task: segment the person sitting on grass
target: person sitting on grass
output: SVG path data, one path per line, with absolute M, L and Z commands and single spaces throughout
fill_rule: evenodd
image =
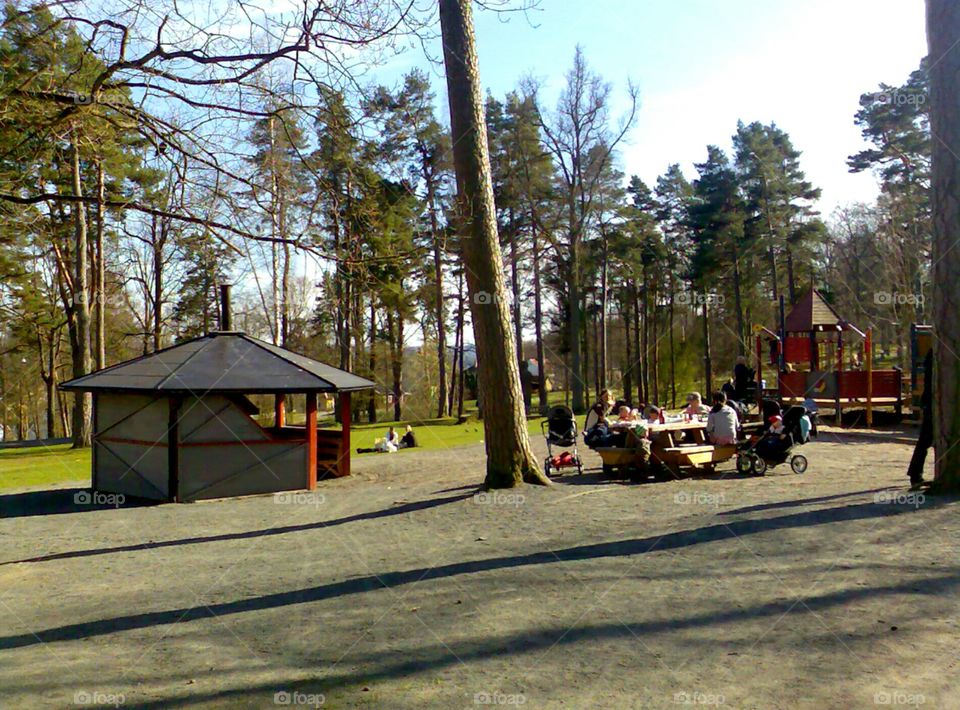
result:
M 415 448 L 417 444 L 411 425 L 407 424 L 404 436 L 400 439 L 399 448 Z
M 724 392 L 720 391 L 713 394 L 713 401 L 714 405 L 708 416 L 706 431 L 709 441 L 715 445 L 727 446 L 737 444 L 737 436 L 738 416 L 734 409 L 727 404 L 727 398 Z

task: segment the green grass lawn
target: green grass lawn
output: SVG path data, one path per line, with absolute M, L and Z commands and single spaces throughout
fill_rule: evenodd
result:
M 0 489 L 4 489 L 25 486 L 35 486 L 68 481 L 90 481 L 90 450 L 72 450 L 69 444 L 53 446 L 24 449 L 8 449 L 0 450 Z

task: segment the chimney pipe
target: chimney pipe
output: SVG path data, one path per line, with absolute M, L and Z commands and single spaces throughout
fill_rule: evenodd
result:
M 231 284 L 220 284 L 220 304 L 221 308 L 220 321 L 220 331 L 232 331 L 231 304 Z

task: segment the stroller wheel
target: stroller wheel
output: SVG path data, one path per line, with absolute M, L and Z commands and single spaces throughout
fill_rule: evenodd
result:
M 579 475 L 583 475 L 583 466 L 582 462 L 578 460 L 577 464 L 578 474 Z
M 737 458 L 736 467 L 738 472 L 742 474 L 749 474 L 752 468 L 752 462 L 750 456 L 745 453 L 740 453 Z
M 759 476 L 763 476 L 767 470 L 768 466 L 767 462 L 762 458 L 758 456 L 753 456 L 751 468 L 754 475 Z
M 551 463 L 549 459 L 549 458 L 545 461 L 544 466 L 544 472 L 547 477 L 551 477 Z
M 790 465 L 793 471 L 798 474 L 802 474 L 807 470 L 808 462 L 805 456 L 801 454 L 797 454 L 791 458 Z

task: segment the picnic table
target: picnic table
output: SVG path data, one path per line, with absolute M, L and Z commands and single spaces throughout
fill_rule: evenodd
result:
M 697 420 L 650 424 L 648 428 L 651 444 L 651 460 L 665 467 L 674 476 L 679 477 L 682 469 L 703 470 L 711 473 L 716 464 L 727 461 L 736 455 L 737 449 L 736 445 L 715 445 L 708 442 L 706 435 L 706 422 Z

